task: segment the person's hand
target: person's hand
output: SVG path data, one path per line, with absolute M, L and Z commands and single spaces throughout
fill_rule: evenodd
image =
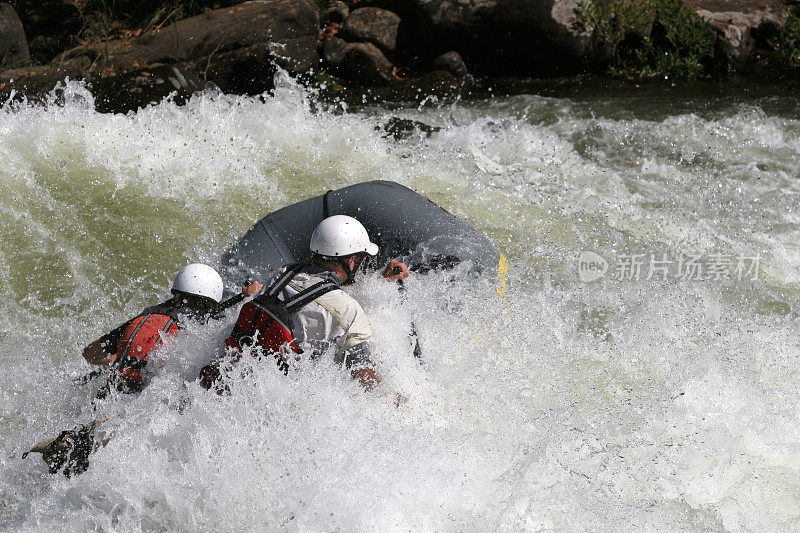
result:
M 409 277 L 409 272 L 407 266 L 402 262 L 392 259 L 382 273 L 382 276 L 388 280 L 394 282 Z
M 261 290 L 263 286 L 257 281 L 253 281 L 247 285 L 243 288 L 242 293 L 247 297 L 251 296 L 255 294 Z

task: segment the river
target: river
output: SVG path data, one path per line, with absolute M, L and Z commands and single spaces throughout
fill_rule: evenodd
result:
M 800 530 L 800 210 L 800 99 L 780 91 L 675 93 L 667 89 L 557 91 L 408 106 L 317 106 L 308 91 L 281 76 L 274 94 L 252 99 L 206 91 L 181 107 L 165 102 L 126 116 L 97 114 L 85 87 L 74 83 L 49 107 L 6 103 L 0 114 L 0 531 L 491 531 Z M 420 192 L 488 234 L 508 260 L 507 287 L 491 271 L 480 278 L 435 274 L 409 279 L 405 295 L 369 272 L 351 290 L 373 320 L 376 354 L 387 379 L 369 395 L 326 362 L 304 366 L 286 378 L 269 365 L 254 365 L 229 397 L 208 394 L 195 383 L 198 368 L 218 352 L 231 317 L 162 350 L 162 368 L 142 395 L 105 402 L 115 436 L 80 477 L 49 476 L 38 456 L 20 457 L 34 442 L 95 417 L 89 403 L 97 386 L 76 383 L 89 369 L 80 356 L 81 347 L 144 308 L 168 296 L 171 277 L 189 261 L 215 262 L 263 214 L 330 189 L 374 179 L 391 179 Z M 440 128 L 429 136 L 419 130 L 398 141 L 380 129 L 394 116 Z M 412 319 L 419 334 L 423 364 L 412 357 L 408 335 Z M 409 398 L 399 409 L 393 402 L 395 391 Z

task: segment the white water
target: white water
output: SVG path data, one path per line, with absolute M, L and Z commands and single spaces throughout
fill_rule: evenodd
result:
M 567 99 L 526 96 L 407 110 L 314 111 L 305 92 L 283 79 L 274 95 L 262 100 L 209 94 L 196 96 L 185 108 L 166 103 L 126 116 L 96 114 L 82 86 L 69 85 L 63 106 L 4 106 L 0 116 L 0 531 L 309 531 L 732 530 L 800 530 L 800 398 L 798 298 L 800 292 L 799 117 L 795 100 L 701 102 L 693 112 L 674 112 L 668 100 Z M 213 261 L 258 218 L 279 207 L 342 185 L 387 178 L 412 187 L 488 233 L 510 260 L 509 291 L 499 297 L 493 276 L 476 281 L 440 275 L 409 280 L 407 297 L 374 276 L 366 276 L 352 290 L 372 318 L 377 353 L 386 379 L 380 390 L 366 395 L 333 366 L 316 363 L 285 378 L 270 366 L 255 367 L 228 398 L 209 395 L 194 382 L 198 367 L 216 353 L 230 321 L 190 333 L 162 353 L 166 365 L 142 395 L 105 403 L 116 436 L 80 477 L 49 476 L 39 457 L 19 458 L 35 441 L 91 419 L 92 389 L 71 381 L 89 370 L 79 355 L 83 345 L 167 294 L 171 276 L 188 261 Z M 762 257 L 758 281 L 679 281 L 580 281 L 575 262 L 585 249 L 611 260 L 621 254 L 724 254 Z M 394 115 L 442 127 L 440 132 L 395 142 L 374 129 Z M 418 324 L 425 365 L 415 363 L 408 341 L 409 316 Z M 409 398 L 399 409 L 392 402 L 396 390 Z

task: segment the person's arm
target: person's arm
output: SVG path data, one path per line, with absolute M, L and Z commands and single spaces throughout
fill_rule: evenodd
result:
M 83 357 L 90 365 L 105 366 L 109 366 L 116 358 L 116 348 L 123 333 L 129 322 L 126 322 L 105 335 L 94 341 L 83 350 Z
M 217 305 L 215 309 L 215 315 L 243 301 L 244 299 L 253 295 L 260 291 L 263 287 L 261 283 L 257 281 L 253 281 L 246 284 L 243 288 L 241 293 L 232 297 L 224 302 Z
M 378 373 L 376 365 L 370 359 L 371 354 L 368 341 L 363 341 L 345 350 L 344 355 L 344 363 L 346 368 L 350 370 L 352 379 L 357 379 L 367 392 L 371 390 L 379 384 L 382 380 L 382 376 Z

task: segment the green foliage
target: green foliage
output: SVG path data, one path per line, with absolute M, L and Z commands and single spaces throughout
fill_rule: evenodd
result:
M 610 73 L 615 76 L 632 79 L 663 77 L 674 79 L 690 79 L 708 76 L 705 64 L 710 58 L 714 42 L 714 36 L 708 24 L 683 5 L 682 0 L 612 0 L 604 3 L 580 0 L 575 11 L 574 28 L 591 35 L 597 48 L 608 60 Z
M 800 18 L 793 9 L 786 22 L 781 30 L 779 41 L 779 50 L 782 56 L 795 67 L 800 67 Z
M 15 69 L 22 67 L 26 65 L 26 63 L 21 62 L 13 57 L 10 51 L 0 54 L 0 72 L 7 70 Z
M 241 2 L 234 0 L 171 0 L 167 1 L 145 0 L 83 0 L 76 2 L 84 19 L 84 27 L 81 33 L 82 40 L 93 41 L 121 37 L 131 33 L 145 32 L 206 11 L 234 5 Z
M 609 56 L 615 56 L 618 52 L 619 45 L 628 34 L 634 32 L 642 33 L 652 22 L 655 16 L 654 2 L 647 0 L 643 1 L 629 0 L 615 0 L 611 2 L 594 2 L 590 0 L 580 0 L 575 10 L 575 20 L 572 27 L 582 32 L 591 33 L 593 38 L 603 47 Z

